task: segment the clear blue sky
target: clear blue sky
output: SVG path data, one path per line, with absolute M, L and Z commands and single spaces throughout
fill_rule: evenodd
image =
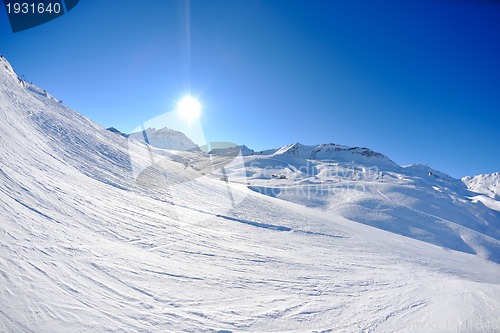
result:
M 386 1 L 202 0 L 189 2 L 178 0 L 83 0 L 69 13 L 51 22 L 26 31 L 13 34 L 7 24 L 4 7 L 0 9 L 0 49 L 19 74 L 55 95 L 67 105 L 105 127 L 113 126 L 126 132 L 153 117 L 174 109 L 179 98 L 188 91 L 199 97 L 204 107 L 201 121 L 208 141 L 232 141 L 257 150 L 280 146 L 298 141 L 307 144 L 331 142 L 355 146 L 365 146 L 385 154 L 400 164 L 425 163 L 454 177 L 500 171 L 500 5 L 497 1 L 456 0 Z

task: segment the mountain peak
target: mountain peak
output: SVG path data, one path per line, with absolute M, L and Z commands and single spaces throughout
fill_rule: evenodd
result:
M 477 193 L 484 194 L 496 200 L 500 198 L 500 173 L 498 172 L 488 174 L 482 174 L 474 176 L 466 176 L 461 179 L 465 184 L 469 190 Z
M 304 145 L 298 142 L 297 142 L 285 146 L 279 149 L 274 153 L 277 155 L 287 154 L 290 155 L 298 155 L 301 150 L 305 147 Z
M 209 154 L 213 155 L 230 156 L 235 156 L 240 154 L 243 156 L 247 156 L 254 155 L 255 151 L 249 148 L 245 145 L 234 145 L 234 146 L 222 148 L 215 148 L 210 151 Z
M 157 148 L 168 149 L 183 151 L 194 150 L 199 151 L 200 149 L 197 145 L 182 132 L 165 127 L 163 128 L 157 129 L 153 127 L 150 127 L 140 132 L 130 133 L 128 137 L 133 140 L 145 143 Z
M 297 142 L 278 149 L 274 152 L 274 155 L 290 155 L 313 160 L 329 160 L 352 161 L 358 161 L 366 163 L 372 163 L 388 165 L 396 167 L 400 167 L 386 156 L 364 147 L 351 147 L 343 145 L 339 145 L 334 143 L 327 143 L 315 145 L 305 145 Z

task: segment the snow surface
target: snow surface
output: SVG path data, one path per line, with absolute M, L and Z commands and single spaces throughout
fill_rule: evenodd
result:
M 500 198 L 500 172 L 489 174 L 483 174 L 475 176 L 469 176 L 462 178 L 462 180 L 470 190 L 482 194 L 484 194 L 494 199 L 499 200 Z
M 0 57 L 0 332 L 423 332 L 500 332 L 500 266 L 491 260 L 498 258 L 498 215 L 476 200 L 466 198 L 472 193 L 452 180 L 396 166 L 382 157 L 340 151 L 343 157 L 336 161 L 309 160 L 300 154 L 287 154 L 282 150 L 269 151 L 269 155 L 224 154 L 220 155 L 152 149 L 107 131 L 50 97 L 37 93 L 20 83 L 7 61 Z M 306 190 L 326 184 L 341 188 L 339 194 L 311 192 L 282 191 L 300 185 Z M 429 232 L 435 237 L 422 243 L 414 231 L 405 236 L 396 234 L 401 228 L 418 227 L 421 233 Z M 387 225 L 404 225 L 389 233 Z M 466 239 L 461 244 L 449 230 Z

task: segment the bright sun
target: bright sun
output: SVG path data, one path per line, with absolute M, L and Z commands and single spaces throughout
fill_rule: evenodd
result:
M 190 96 L 186 96 L 178 103 L 177 108 L 177 109 L 182 117 L 189 121 L 195 120 L 199 118 L 201 109 L 201 106 L 198 100 Z

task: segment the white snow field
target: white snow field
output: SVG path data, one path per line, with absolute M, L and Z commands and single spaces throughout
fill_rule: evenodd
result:
M 314 156 L 319 159 L 336 158 L 328 163 L 304 155 L 307 147 L 275 149 L 259 155 L 222 153 L 213 157 L 200 152 L 180 152 L 152 149 L 104 129 L 63 105 L 39 89 L 18 80 L 7 60 L 0 58 L 0 332 L 448 332 L 500 332 L 500 267 L 498 263 L 499 213 L 487 207 L 457 181 L 420 166 L 401 168 L 382 155 L 356 148 L 353 154 L 340 145 L 337 155 Z M 334 173 L 332 168 L 362 172 L 375 164 L 378 168 L 373 177 Z M 327 190 L 311 192 L 323 184 L 340 189 L 336 192 Z M 302 184 L 305 191 L 292 191 Z M 296 148 L 298 154 L 286 154 Z
M 479 193 L 484 194 L 494 199 L 500 199 L 500 172 L 490 174 L 485 174 L 474 176 L 468 176 L 461 179 L 472 191 Z

